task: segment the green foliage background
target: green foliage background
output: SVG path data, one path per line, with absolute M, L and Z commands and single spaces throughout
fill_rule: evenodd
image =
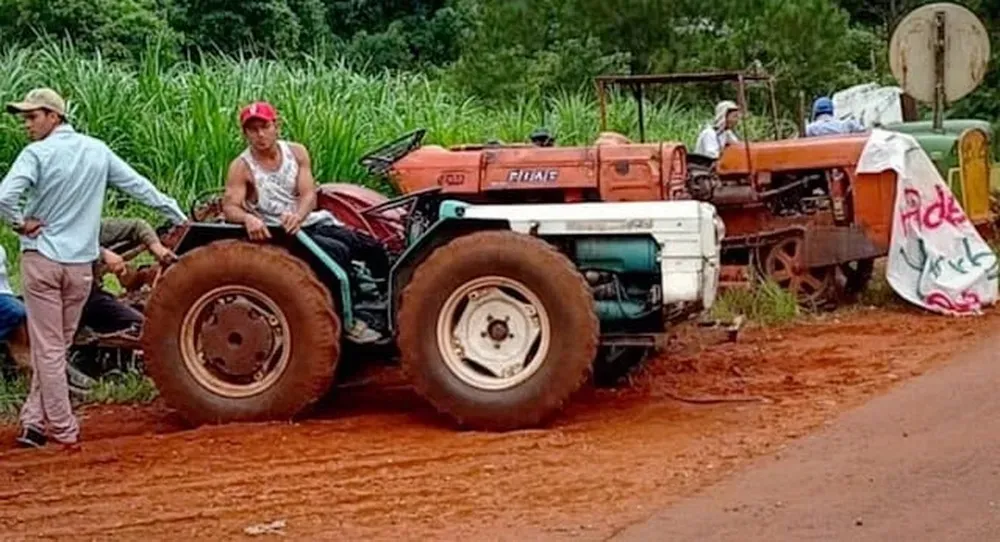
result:
M 186 206 L 201 191 L 220 187 L 226 165 L 242 146 L 234 117 L 241 103 L 260 98 L 275 101 L 285 119 L 284 135 L 309 144 L 320 181 L 349 180 L 367 183 L 356 163 L 364 151 L 418 126 L 429 129 L 428 142 L 447 144 L 491 139 L 523 140 L 533 128 L 546 124 L 563 144 L 588 143 L 598 134 L 598 116 L 592 77 L 605 73 L 641 73 L 763 68 L 779 77 L 778 96 L 786 134 L 791 134 L 801 103 L 845 87 L 868 82 L 893 83 L 887 68 L 888 37 L 895 22 L 925 0 L 641 0 L 69 0 L 0 0 L 0 99 L 8 101 L 39 85 L 53 86 L 69 99 L 76 128 L 104 139 L 142 172 Z M 692 141 L 717 99 L 732 97 L 733 88 L 699 85 L 648 94 L 648 137 Z M 953 105 L 949 115 L 1000 118 L 1000 76 L 994 64 L 1000 51 L 1000 1 L 970 0 L 963 2 L 982 18 L 992 34 L 994 56 L 986 81 L 974 94 Z M 2 175 L 26 141 L 15 118 L 0 118 L 0 171 Z M 623 96 L 612 101 L 609 128 L 634 135 L 635 105 Z M 136 214 L 160 221 L 119 194 L 109 195 L 108 214 Z M 752 116 L 744 129 L 750 137 L 765 135 L 765 118 Z M 16 240 L 7 228 L 0 228 L 0 240 L 16 261 Z M 751 94 L 751 112 L 765 113 L 764 93 Z

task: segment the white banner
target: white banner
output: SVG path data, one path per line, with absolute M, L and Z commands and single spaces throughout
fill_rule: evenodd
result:
M 873 83 L 854 86 L 834 93 L 831 98 L 834 103 L 835 115 L 838 119 L 855 119 L 867 128 L 873 128 L 874 126 L 902 122 L 902 107 L 901 98 L 902 90 L 898 87 L 883 87 Z
M 980 314 L 982 308 L 995 303 L 998 297 L 998 258 L 973 226 L 928 156 L 912 136 L 875 129 L 865 147 L 857 168 L 858 173 L 875 173 L 894 169 L 898 178 L 887 271 L 887 279 L 891 287 L 903 298 L 930 311 L 952 315 Z

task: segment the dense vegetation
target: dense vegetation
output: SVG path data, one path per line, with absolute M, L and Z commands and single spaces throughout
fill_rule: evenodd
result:
M 598 112 L 591 78 L 601 73 L 644 73 L 763 68 L 779 77 L 778 95 L 785 135 L 790 133 L 802 100 L 864 82 L 893 83 L 887 68 L 888 36 L 901 16 L 926 0 L 374 0 L 0 0 L 0 102 L 17 99 L 34 86 L 52 86 L 69 98 L 74 126 L 109 142 L 123 157 L 186 207 L 200 192 L 220 188 L 227 162 L 243 147 L 235 121 L 239 105 L 259 97 L 275 102 L 284 117 L 284 134 L 310 146 L 317 179 L 366 182 L 356 160 L 367 150 L 417 127 L 427 128 L 430 144 L 524 139 L 532 129 L 545 124 L 563 144 L 590 143 L 598 132 Z M 734 89 L 705 86 L 647 95 L 648 137 L 692 141 L 717 99 L 731 97 Z M 1000 119 L 1000 72 L 994 66 L 1000 52 L 1000 1 L 969 0 L 962 2 L 982 16 L 993 36 L 994 62 L 981 89 L 952 107 L 951 114 Z M 723 316 L 742 314 L 766 324 L 787 321 L 799 312 L 786 293 L 767 287 L 756 291 L 726 294 L 714 311 Z M 102 383 L 95 400 L 148 400 L 154 394 L 148 381 L 127 378 Z M 15 118 L 0 117 L 0 176 L 26 142 Z M 627 96 L 618 96 L 609 107 L 609 129 L 635 134 L 636 109 Z M 17 411 L 27 383 L 0 379 L 0 418 Z M 17 239 L 7 227 L 0 228 L 14 287 L 19 287 Z M 107 214 L 133 214 L 160 219 L 112 191 Z M 766 118 L 750 117 L 742 129 L 749 138 L 765 136 Z M 763 112 L 763 93 L 751 94 L 751 112 Z
M 186 206 L 202 190 L 220 187 L 227 162 L 242 146 L 234 117 L 240 104 L 259 97 L 275 101 L 286 119 L 284 135 L 306 142 L 312 150 L 318 179 L 362 179 L 356 160 L 364 151 L 416 127 L 429 129 L 428 142 L 451 143 L 491 139 L 523 140 L 534 127 L 546 125 L 566 144 L 590 142 L 599 129 L 592 77 L 601 73 L 645 73 L 762 67 L 779 77 L 779 97 L 785 123 L 793 122 L 801 100 L 870 80 L 889 83 L 886 52 L 890 27 L 922 0 L 861 1 L 853 0 L 719 0 L 713 3 L 687 0 L 277 0 L 0 0 L 0 101 L 13 100 L 35 85 L 49 85 L 63 92 L 71 102 L 74 125 L 111 143 L 125 158 Z M 649 136 L 692 141 L 717 99 L 731 96 L 733 89 L 702 86 L 649 96 Z M 995 119 L 1000 117 L 1000 74 L 992 68 L 985 85 L 953 108 L 953 113 Z M 15 120 L 5 115 L 0 122 L 0 174 L 26 141 Z M 626 96 L 611 103 L 610 128 L 634 134 L 635 105 Z M 967 1 L 995 34 L 1000 33 L 1000 2 Z M 145 212 L 112 193 L 108 212 Z M 763 135 L 765 119 L 756 116 L 745 128 L 749 136 Z M 13 257 L 15 240 L 6 228 L 0 236 Z M 751 108 L 763 113 L 763 93 L 751 95 Z

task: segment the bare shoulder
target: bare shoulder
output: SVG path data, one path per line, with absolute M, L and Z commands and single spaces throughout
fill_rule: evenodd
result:
M 228 168 L 227 179 L 227 184 L 245 181 L 249 178 L 249 169 L 244 160 L 240 157 L 237 157 L 231 161 Z
M 288 144 L 293 154 L 296 158 L 300 164 L 306 164 L 310 162 L 310 158 L 309 153 L 307 149 L 303 144 L 295 142 L 289 142 Z

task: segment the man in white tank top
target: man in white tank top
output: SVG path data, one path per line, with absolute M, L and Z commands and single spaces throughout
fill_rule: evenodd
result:
M 389 268 L 387 253 L 378 241 L 345 228 L 329 211 L 316 209 L 316 190 L 309 153 L 303 145 L 279 139 L 277 111 L 267 102 L 255 102 L 241 110 L 240 119 L 244 136 L 249 145 L 229 166 L 224 197 L 223 210 L 228 221 L 243 224 L 250 238 L 259 241 L 271 238 L 266 222 L 278 223 L 291 235 L 303 230 L 350 274 L 352 260 L 364 261 L 376 278 L 386 278 Z M 381 335 L 356 318 L 354 327 L 344 330 L 348 339 L 361 344 L 381 340 Z

